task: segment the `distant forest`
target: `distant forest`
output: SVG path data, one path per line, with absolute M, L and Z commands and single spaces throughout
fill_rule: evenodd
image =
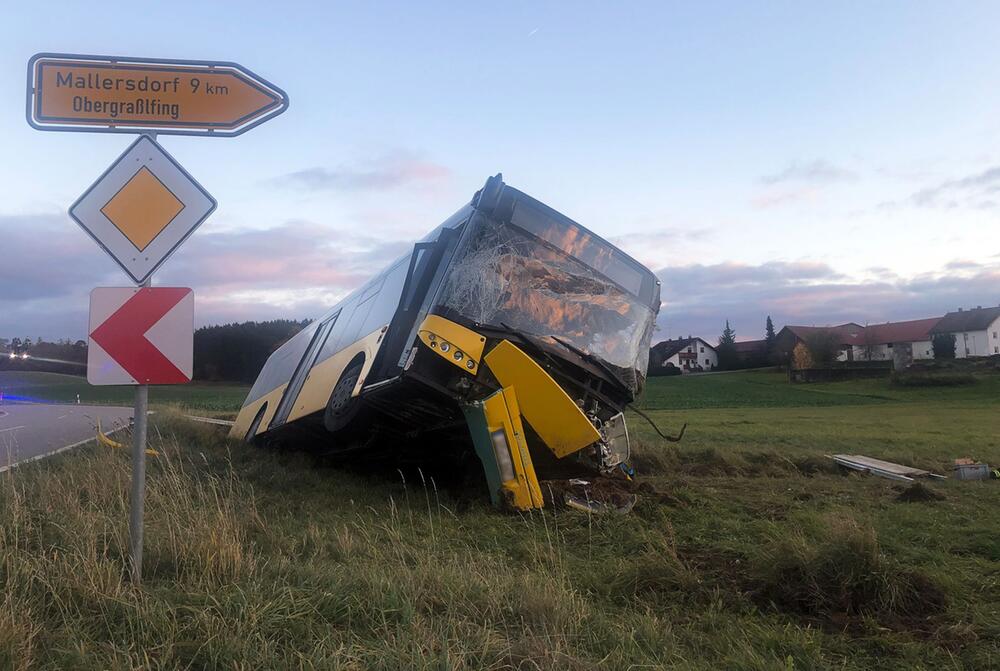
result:
M 310 321 L 275 320 L 262 322 L 251 321 L 198 328 L 194 334 L 194 379 L 200 380 L 251 384 L 272 352 L 307 325 Z M 11 340 L 0 338 L 0 370 L 29 370 L 86 375 L 87 346 L 85 341 L 46 342 L 41 339 L 15 338 Z M 28 354 L 27 358 L 21 359 L 20 354 Z M 10 358 L 10 353 L 16 353 L 16 358 Z
M 194 378 L 198 380 L 253 383 L 270 354 L 307 325 L 310 321 L 275 320 L 262 322 L 253 321 L 200 328 L 194 333 Z

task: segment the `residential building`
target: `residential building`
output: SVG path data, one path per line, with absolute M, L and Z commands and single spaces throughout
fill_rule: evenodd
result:
M 894 350 L 901 348 L 909 350 L 904 360 L 932 359 L 931 331 L 943 318 L 933 318 L 876 324 L 870 324 L 863 328 L 852 346 L 851 356 L 852 360 L 869 361 L 894 360 Z
M 769 355 L 767 340 L 757 340 L 739 341 L 734 344 L 734 349 L 737 362 L 740 368 L 762 367 L 772 365 Z
M 931 336 L 938 334 L 953 334 L 956 339 L 955 358 L 962 358 L 1000 354 L 1000 307 L 979 308 L 950 312 L 940 319 L 930 331 Z
M 650 375 L 663 374 L 661 369 L 674 366 L 684 373 L 699 372 L 714 370 L 718 365 L 718 357 L 716 348 L 701 338 L 695 337 L 689 337 L 663 341 L 651 347 L 649 365 Z
M 839 350 L 837 360 L 842 361 L 853 360 L 853 346 L 858 340 L 864 330 L 863 326 L 851 322 L 840 325 L 823 327 L 789 325 L 782 328 L 776 336 L 776 348 L 783 361 L 790 361 L 796 346 L 801 343 L 807 345 L 811 339 L 830 332 L 836 339 Z

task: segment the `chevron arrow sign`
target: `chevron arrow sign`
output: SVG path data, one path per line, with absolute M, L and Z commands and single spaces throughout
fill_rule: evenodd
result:
M 191 289 L 170 287 L 138 287 L 134 288 L 96 288 L 91 292 L 88 358 L 88 381 L 93 385 L 181 384 L 191 381 L 193 365 L 193 317 L 194 297 Z

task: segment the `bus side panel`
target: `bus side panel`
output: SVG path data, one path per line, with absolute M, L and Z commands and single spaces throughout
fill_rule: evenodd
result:
M 381 327 L 344 348 L 336 354 L 315 365 L 310 371 L 288 418 L 289 423 L 305 416 L 325 409 L 334 387 L 348 363 L 359 353 L 364 353 L 364 362 L 361 376 L 352 395 L 356 395 L 363 384 L 377 353 L 385 327 Z
M 257 428 L 256 436 L 267 430 L 287 385 L 280 386 L 242 408 L 229 434 L 232 439 L 243 440 L 261 406 L 267 403 L 265 414 Z

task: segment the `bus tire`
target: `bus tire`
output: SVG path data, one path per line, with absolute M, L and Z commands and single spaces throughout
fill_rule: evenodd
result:
M 361 399 L 351 395 L 361 375 L 364 361 L 359 358 L 350 364 L 343 372 L 332 392 L 324 413 L 324 426 L 330 433 L 341 433 L 359 415 L 362 406 Z

